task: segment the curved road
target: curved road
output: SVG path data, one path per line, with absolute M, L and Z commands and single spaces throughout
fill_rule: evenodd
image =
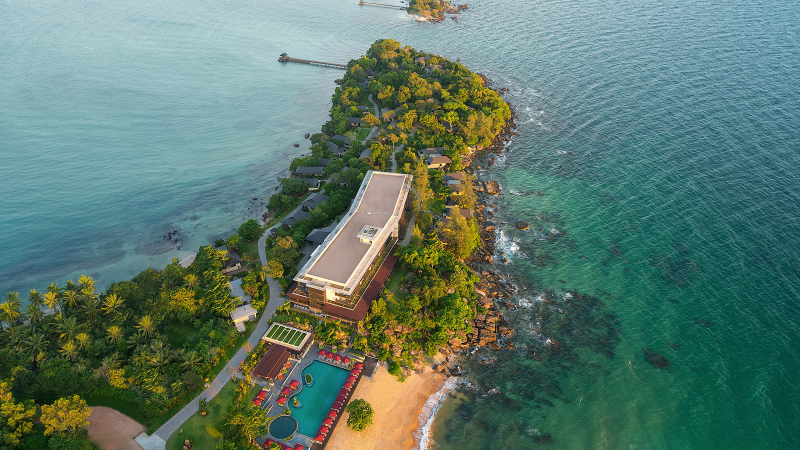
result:
M 147 436 L 144 432 L 137 436 L 136 440 L 144 450 L 164 450 L 168 438 L 188 419 L 199 410 L 198 400 L 203 397 L 209 400 L 215 397 L 236 371 L 239 365 L 245 358 L 248 352 L 243 347 L 238 350 L 225 367 L 202 393 L 194 399 L 151 435 Z M 278 306 L 282 306 L 281 288 L 278 282 L 267 276 L 270 293 L 270 299 L 253 332 L 247 341 L 253 348 L 257 344 L 269 326 L 269 320 L 275 312 Z M 262 265 L 266 267 L 267 263 L 265 248 L 265 239 L 274 226 L 263 234 L 258 243 L 259 254 Z

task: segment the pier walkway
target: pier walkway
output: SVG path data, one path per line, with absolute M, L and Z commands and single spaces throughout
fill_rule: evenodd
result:
M 362 6 L 366 5 L 367 6 L 373 6 L 389 8 L 393 9 L 406 10 L 407 8 L 402 6 L 377 3 L 361 1 L 359 1 L 359 5 Z
M 348 65 L 343 64 L 331 63 L 311 60 L 301 59 L 290 57 L 284 53 L 279 57 L 278 62 L 294 62 L 306 64 L 316 65 L 341 69 L 346 70 Z

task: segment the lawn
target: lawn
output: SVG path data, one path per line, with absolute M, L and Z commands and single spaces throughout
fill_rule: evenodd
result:
M 258 239 L 255 239 L 251 241 L 244 241 L 242 250 L 243 256 L 251 260 L 258 261 L 260 260 L 260 258 L 257 246 L 258 244 Z
M 398 289 L 403 285 L 403 281 L 408 273 L 408 269 L 401 266 L 394 273 L 387 282 L 385 288 L 385 292 L 393 295 L 387 295 L 388 300 L 387 303 L 387 308 L 390 312 L 394 312 L 398 306 L 398 302 L 405 302 L 409 294 Z
M 138 409 L 138 405 L 127 401 L 104 395 L 94 394 L 84 397 L 84 399 L 89 406 L 102 406 L 111 408 L 120 412 L 141 424 L 145 424 L 145 420 Z
M 168 326 L 168 331 L 166 334 L 168 343 L 175 349 L 182 348 L 184 343 L 193 339 L 198 335 L 198 330 L 190 323 L 175 320 L 171 320 Z
M 166 450 L 181 450 L 185 439 L 190 439 L 194 445 L 192 450 L 212 450 L 218 445 L 222 443 L 222 436 L 216 427 L 218 422 L 224 414 L 228 405 L 234 399 L 236 385 L 233 381 L 229 381 L 217 395 L 206 404 L 207 415 L 203 416 L 198 412 L 189 418 L 181 427 L 184 431 L 184 435 L 177 431 L 171 435 L 167 441 Z M 257 386 L 249 389 L 248 397 L 254 397 L 260 387 Z

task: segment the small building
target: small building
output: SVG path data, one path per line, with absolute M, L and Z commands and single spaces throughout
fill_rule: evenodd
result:
M 235 325 L 237 330 L 240 332 L 246 331 L 245 330 L 244 322 L 255 320 L 257 316 L 257 312 L 251 305 L 247 304 L 239 307 L 235 309 L 231 312 L 230 316 Z
M 452 133 L 456 131 L 457 131 L 458 127 L 454 125 L 447 121 L 442 121 L 442 125 L 446 128 L 445 129 L 448 133 Z
M 362 106 L 358 105 L 360 106 L 355 106 L 356 109 L 361 112 L 367 112 L 369 111 L 369 107 L 365 106 Z
M 273 344 L 261 358 L 252 372 L 252 376 L 254 377 L 263 379 L 272 383 L 276 376 L 281 372 L 289 358 L 290 354 L 289 348 L 278 344 Z
M 351 118 L 347 118 L 348 124 L 352 127 L 357 127 L 361 126 L 362 120 L 361 118 L 349 117 Z
M 367 160 L 370 158 L 372 149 L 368 147 L 361 151 L 359 158 L 362 159 Z
M 442 152 L 446 149 L 443 147 L 436 147 L 432 148 L 420 149 L 420 155 L 424 158 L 439 156 L 442 156 Z
M 309 213 L 302 210 L 303 209 L 298 209 L 284 219 L 281 223 L 287 228 L 291 226 L 295 223 L 299 221 L 309 217 Z
M 466 219 L 470 220 L 474 218 L 474 213 L 471 209 L 460 208 L 457 206 L 446 206 L 446 215 L 451 218 L 455 214 L 459 214 Z
M 347 152 L 347 149 L 336 144 L 330 141 L 329 140 L 327 144 L 326 145 L 328 149 L 336 155 L 340 156 Z
M 466 188 L 463 184 L 457 183 L 453 184 L 448 184 L 448 185 L 454 192 L 459 193 L 463 192 Z
M 306 175 L 310 175 L 315 177 L 319 177 L 323 175 L 324 169 L 323 167 L 318 167 L 300 166 L 295 171 L 295 175 L 299 175 L 301 176 Z
M 464 172 L 452 172 L 450 173 L 446 173 L 442 179 L 446 182 L 454 181 L 459 182 L 464 182 L 465 180 L 465 176 Z
M 319 189 L 321 182 L 321 180 L 316 178 L 295 178 L 302 181 L 307 184 L 308 184 L 309 188 L 307 189 L 310 191 L 314 191 Z
M 443 156 L 434 156 L 427 159 L 427 168 L 432 169 L 439 169 L 444 167 L 452 163 L 449 157 Z
M 322 167 L 327 167 L 330 163 L 331 159 L 323 158 L 319 158 L 319 165 Z
M 330 231 L 324 231 L 320 229 L 314 229 L 306 238 L 306 243 L 310 245 L 318 245 L 324 242 L 330 233 Z
M 352 144 L 352 140 L 351 139 L 341 135 L 334 135 L 334 136 L 330 138 L 330 140 L 340 144 L 347 148 L 350 148 Z
M 242 287 L 242 279 L 238 278 L 229 282 L 229 286 L 232 296 L 240 298 L 242 303 L 246 304 L 251 301 L 251 297 L 246 293 Z
M 313 209 L 317 206 L 324 201 L 328 199 L 328 197 L 320 192 L 317 192 L 310 195 L 302 202 L 300 206 L 303 211 L 308 212 Z

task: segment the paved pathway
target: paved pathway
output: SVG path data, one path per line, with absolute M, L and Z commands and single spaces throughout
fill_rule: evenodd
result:
M 380 111 L 377 104 L 374 102 L 373 98 L 373 94 L 369 94 L 368 99 L 373 105 L 375 109 L 375 117 L 379 119 L 380 120 L 381 118 Z
M 244 348 L 240 348 L 223 369 L 205 390 L 150 436 L 143 433 L 135 439 L 145 450 L 159 450 L 165 448 L 166 440 L 187 420 L 200 409 L 198 402 L 201 397 L 211 400 L 225 385 L 236 371 L 240 362 L 244 360 L 248 352 Z M 281 296 L 281 288 L 278 282 L 271 278 L 267 277 L 270 293 L 270 299 L 255 329 L 247 341 L 251 346 L 255 347 L 269 326 L 269 320 L 273 315 L 278 307 L 282 305 L 284 300 Z M 271 228 L 259 239 L 259 254 L 262 264 L 266 267 L 267 263 L 265 251 L 265 240 Z

